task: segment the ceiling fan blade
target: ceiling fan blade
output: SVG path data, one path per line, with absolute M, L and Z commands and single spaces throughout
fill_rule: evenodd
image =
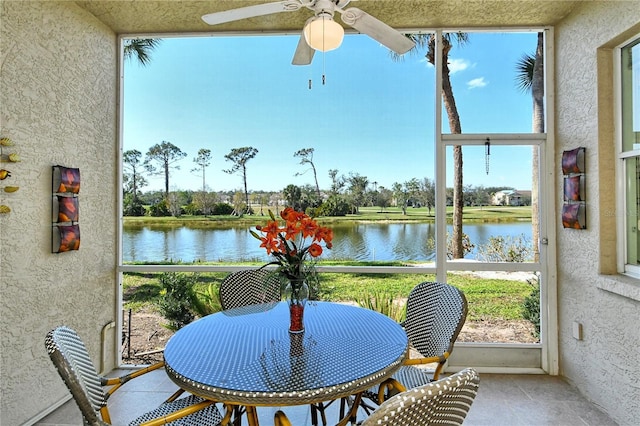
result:
M 315 51 L 316 50 L 308 45 L 305 39 L 304 34 L 301 34 L 292 62 L 293 65 L 309 65 L 312 61 Z
M 207 14 L 202 16 L 202 20 L 210 25 L 214 25 L 254 17 L 272 14 L 282 12 L 286 12 L 295 11 L 301 8 L 303 4 L 298 0 L 285 0 L 283 1 L 256 5 Z
M 360 32 L 369 36 L 398 54 L 403 54 L 412 49 L 416 44 L 404 35 L 393 28 L 365 12 L 357 8 L 352 7 L 343 11 L 341 17 L 342 21 Z

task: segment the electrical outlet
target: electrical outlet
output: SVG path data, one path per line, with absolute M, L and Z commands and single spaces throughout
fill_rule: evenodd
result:
M 578 340 L 583 340 L 583 333 L 582 324 L 574 320 L 573 325 L 572 334 L 575 339 Z

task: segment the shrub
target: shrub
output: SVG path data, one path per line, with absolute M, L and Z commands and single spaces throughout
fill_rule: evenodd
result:
M 216 203 L 212 210 L 212 215 L 231 215 L 233 212 L 233 206 L 227 203 Z
M 306 208 L 305 212 L 309 217 L 316 218 L 320 216 L 322 212 L 322 209 L 319 207 L 311 207 L 311 206 Z
M 355 301 L 361 307 L 381 313 L 398 322 L 403 322 L 406 318 L 406 303 L 401 303 L 396 300 L 396 296 L 387 292 L 376 292 L 372 293 L 366 293 L 360 298 Z
M 475 247 L 475 246 L 471 241 L 469 236 L 465 233 L 462 234 L 462 239 L 463 257 L 470 253 Z M 447 259 L 453 259 L 453 247 L 454 247 L 452 235 L 453 234 L 447 233 Z M 427 241 L 427 247 L 435 251 L 435 238 L 430 237 Z
M 184 273 L 168 272 L 170 273 L 162 273 L 159 278 L 162 289 L 160 293 L 160 299 L 158 303 L 159 311 L 164 318 L 168 320 L 167 328 L 176 331 L 192 321 L 195 317 L 193 310 L 195 298 L 194 288 L 196 277 L 192 275 L 188 275 Z
M 137 217 L 146 215 L 146 210 L 143 205 L 138 202 L 132 202 L 130 203 L 125 205 L 123 213 L 124 216 L 133 216 Z
M 318 209 L 318 216 L 345 216 L 349 211 L 349 204 L 341 196 L 335 195 L 331 195 Z
M 145 216 L 146 210 L 138 198 L 134 197 L 132 193 L 125 193 L 123 200 L 123 216 Z
M 199 208 L 197 204 L 192 202 L 192 203 L 187 204 L 183 209 L 185 214 L 194 216 L 198 215 L 202 215 L 203 213 Z
M 201 317 L 223 310 L 222 309 L 219 297 L 219 286 L 210 283 L 203 291 L 196 291 L 196 296 L 193 305 L 193 310 Z
M 149 215 L 154 217 L 158 217 L 171 216 L 166 200 L 162 200 L 157 203 L 150 206 L 149 211 Z
M 463 257 L 470 253 L 475 247 L 475 246 L 471 241 L 469 237 L 466 233 L 462 233 L 462 241 Z M 448 259 L 453 259 L 454 246 L 453 239 L 452 235 L 447 234 L 447 255 Z
M 523 318 L 531 322 L 534 326 L 534 331 L 532 334 L 536 337 L 540 337 L 540 278 L 537 273 L 534 278 L 526 281 L 533 287 L 530 295 L 526 296 L 523 302 L 522 309 Z
M 478 247 L 478 259 L 483 261 L 492 262 L 524 262 L 533 258 L 533 247 L 531 241 L 523 235 L 515 237 L 506 237 L 500 236 L 494 237 L 490 237 L 487 243 Z

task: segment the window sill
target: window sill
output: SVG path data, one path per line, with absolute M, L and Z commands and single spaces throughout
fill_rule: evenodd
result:
M 629 276 L 623 275 L 605 276 L 601 275 L 601 280 L 597 282 L 596 286 L 601 289 L 636 301 L 640 301 L 640 280 Z

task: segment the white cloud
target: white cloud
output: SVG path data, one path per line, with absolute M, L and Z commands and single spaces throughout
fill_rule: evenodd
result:
M 450 74 L 453 74 L 457 72 L 462 71 L 470 67 L 470 63 L 466 60 L 462 59 L 453 59 L 449 58 L 448 66 L 449 68 Z
M 467 82 L 467 87 L 470 89 L 485 87 L 488 83 L 484 80 L 484 77 L 480 77 L 471 80 Z

